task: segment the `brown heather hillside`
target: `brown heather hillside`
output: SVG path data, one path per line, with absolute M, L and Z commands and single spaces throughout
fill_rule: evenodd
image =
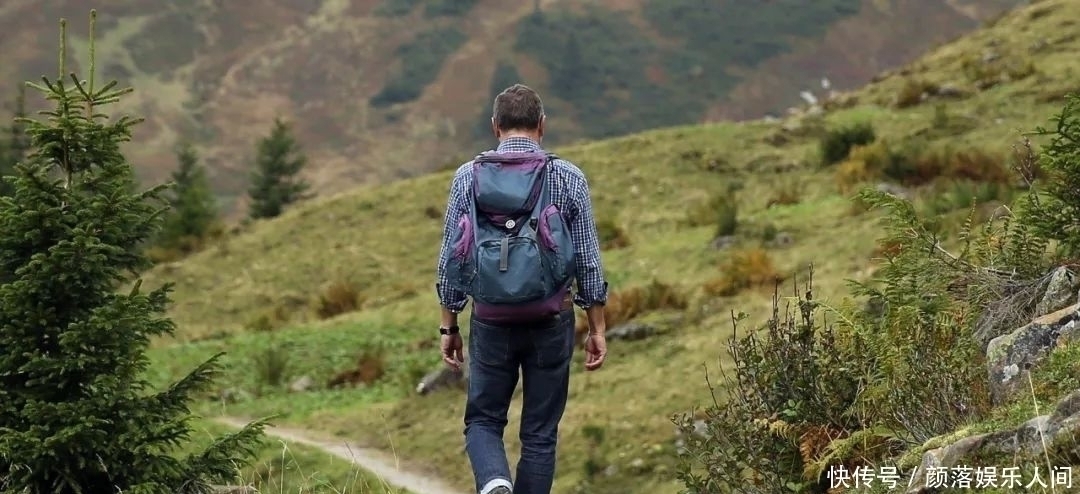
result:
M 101 12 L 99 55 L 104 75 L 138 88 L 126 105 L 147 118 L 129 152 L 145 179 L 161 181 L 173 166 L 172 145 L 181 136 L 197 142 L 209 162 L 215 187 L 231 210 L 244 192 L 253 140 L 267 132 L 274 115 L 292 119 L 311 158 L 311 179 L 320 193 L 332 193 L 364 181 L 386 181 L 437 169 L 483 143 L 482 111 L 494 87 L 521 79 L 544 90 L 553 119 L 549 142 L 565 143 L 711 119 L 756 117 L 797 103 L 800 89 L 820 89 L 820 77 L 828 77 L 836 90 L 857 87 L 882 70 L 907 62 L 926 49 L 970 30 L 1020 0 L 823 0 L 810 3 L 781 0 L 748 4 L 691 0 L 539 0 L 545 24 L 534 24 L 534 2 L 410 0 L 271 0 L 168 2 L 144 0 L 111 0 L 107 3 L 72 0 L 6 0 L 0 7 L 0 49 L 6 54 L 0 76 L 9 86 L 53 71 L 54 22 L 59 17 L 71 18 L 73 36 L 85 36 L 84 12 L 93 6 Z M 75 38 L 75 60 L 86 45 Z

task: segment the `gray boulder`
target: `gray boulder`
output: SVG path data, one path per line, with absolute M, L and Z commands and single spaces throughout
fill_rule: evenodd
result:
M 1080 317 L 1080 304 L 1076 304 L 1035 319 L 1030 323 L 1012 332 L 992 339 L 987 347 L 987 360 L 991 398 L 994 403 L 1002 403 L 1018 389 L 1022 389 L 1026 382 L 1023 378 L 1022 372 L 1034 366 L 1049 354 L 1056 346 L 1066 344 L 1075 338 Z

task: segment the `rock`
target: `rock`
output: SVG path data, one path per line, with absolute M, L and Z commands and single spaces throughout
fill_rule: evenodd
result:
M 955 98 L 959 99 L 968 96 L 967 92 L 963 90 L 960 86 L 953 84 L 944 84 L 937 87 L 934 93 L 935 96 L 950 98 Z
M 923 454 L 922 461 L 911 480 L 907 494 L 919 494 L 936 492 L 936 488 L 928 483 L 926 473 L 931 469 L 949 468 L 956 466 L 982 466 L 1002 468 L 1008 465 L 994 464 L 994 457 L 1014 458 L 1025 456 L 1043 459 L 1046 453 L 1045 447 L 1061 443 L 1062 438 L 1072 441 L 1075 434 L 1080 433 L 1080 389 L 1060 400 L 1052 414 L 1038 416 L 1013 429 L 963 438 L 949 445 L 927 451 Z M 1049 472 L 1040 472 L 1043 482 L 1050 483 Z M 1027 473 L 1023 485 L 1031 481 L 1031 476 Z
M 1038 363 L 1057 345 L 1070 341 L 1075 337 L 1080 317 L 1080 303 L 1038 318 L 1026 325 L 1010 333 L 995 338 L 990 341 L 986 349 L 991 397 L 995 403 L 1000 403 L 1024 384 L 1023 379 L 1017 379 L 1021 372 Z
M 711 243 L 711 247 L 718 250 L 722 250 L 734 245 L 737 239 L 734 235 L 726 235 L 715 238 Z
M 1043 297 L 1036 307 L 1036 315 L 1044 315 L 1054 312 L 1077 302 L 1077 290 L 1080 286 L 1080 278 L 1067 267 L 1062 266 L 1053 271 Z
M 617 326 L 609 330 L 606 334 L 606 340 L 624 340 L 631 341 L 645 339 L 655 334 L 656 330 L 653 326 L 639 323 L 629 322 Z
M 450 368 L 445 364 L 440 364 L 438 368 L 424 376 L 418 384 L 416 390 L 421 395 L 425 395 L 444 388 L 455 387 L 463 388 L 467 381 L 467 365 L 463 365 L 461 371 L 457 371 Z
M 794 243 L 793 235 L 787 232 L 778 232 L 772 239 L 766 242 L 766 246 L 771 248 L 780 247 L 785 247 L 790 245 Z
M 305 392 L 315 387 L 315 381 L 309 376 L 305 375 L 295 380 L 290 384 L 289 389 L 292 392 Z
M 606 477 L 611 477 L 615 476 L 618 472 L 618 468 L 616 465 L 612 464 L 606 467 L 603 472 Z
M 902 186 L 886 182 L 884 182 L 877 184 L 876 189 L 877 191 L 884 192 L 905 200 L 910 199 L 910 195 L 906 189 Z

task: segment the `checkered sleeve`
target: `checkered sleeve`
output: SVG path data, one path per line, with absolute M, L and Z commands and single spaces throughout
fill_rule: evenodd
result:
M 607 283 L 604 278 L 598 236 L 594 218 L 589 188 L 586 177 L 579 171 L 574 175 L 569 193 L 575 212 L 570 220 L 570 230 L 575 252 L 577 287 L 574 299 L 575 304 L 584 309 L 596 304 L 605 305 L 607 297 Z
M 466 166 L 462 166 L 455 175 L 451 184 L 446 208 L 441 246 L 438 260 L 436 290 L 441 305 L 454 313 L 460 313 L 464 308 L 467 302 L 466 294 L 451 287 L 446 276 L 445 269 L 446 262 L 451 251 L 450 243 L 455 229 L 460 219 L 461 215 L 467 213 L 467 207 L 464 180 Z

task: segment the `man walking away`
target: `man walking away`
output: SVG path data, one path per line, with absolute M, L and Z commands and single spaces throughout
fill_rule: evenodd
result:
M 517 84 L 498 94 L 493 104 L 492 128 L 499 144 L 496 150 L 483 153 L 459 168 L 451 183 L 435 286 L 442 306 L 440 328 L 443 361 L 458 370 L 464 361 L 463 345 L 456 318 L 471 297 L 469 380 L 464 421 L 465 443 L 479 494 L 550 494 L 554 476 L 558 428 L 567 402 L 570 367 L 575 339 L 574 303 L 586 311 L 590 329 L 584 345 L 586 371 L 599 370 L 606 356 L 604 309 L 607 295 L 586 175 L 576 166 L 540 148 L 546 122 L 540 97 L 529 87 Z M 520 428 L 521 455 L 513 478 L 502 441 L 509 407 L 521 370 L 523 399 Z M 578 290 L 570 291 L 574 279 Z

